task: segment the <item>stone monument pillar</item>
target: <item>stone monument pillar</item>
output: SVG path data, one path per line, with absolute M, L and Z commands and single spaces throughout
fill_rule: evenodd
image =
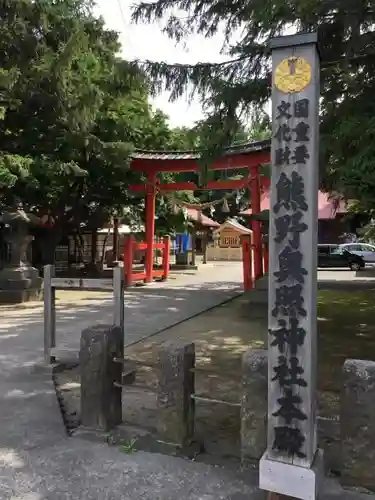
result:
M 4 213 L 0 218 L 0 222 L 4 225 L 3 232 L 5 241 L 10 247 L 10 260 L 4 264 L 4 268 L 0 272 L 0 303 L 19 303 L 40 298 L 42 280 L 37 269 L 33 268 L 27 260 L 27 253 L 28 247 L 33 238 L 29 233 L 29 229 L 31 225 L 36 223 L 24 211 L 19 205 L 14 211 Z
M 272 164 L 270 210 L 269 243 L 268 339 L 268 417 L 267 448 L 260 462 L 260 488 L 283 496 L 306 500 L 314 500 L 318 497 L 322 466 L 322 451 L 317 449 L 316 401 L 317 333 L 317 224 L 319 125 L 319 90 L 320 72 L 316 33 L 309 33 L 276 38 L 271 41 L 273 74 L 272 83 Z

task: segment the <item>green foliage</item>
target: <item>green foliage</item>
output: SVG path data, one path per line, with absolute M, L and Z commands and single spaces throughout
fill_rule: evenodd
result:
M 135 452 L 137 451 L 136 448 L 137 439 L 131 439 L 130 441 L 125 443 L 120 446 L 120 451 L 126 454 L 130 454 Z
M 208 124 L 211 128 L 212 141 L 225 147 L 236 132 L 239 120 L 250 110 L 262 108 L 269 98 L 271 89 L 271 72 L 269 42 L 271 38 L 292 30 L 309 32 L 318 30 L 322 63 L 321 82 L 321 175 L 323 187 L 338 190 L 348 197 L 358 199 L 362 210 L 371 210 L 375 202 L 374 121 L 375 61 L 374 45 L 375 39 L 375 11 L 371 2 L 348 0 L 334 0 L 327 2 L 316 0 L 304 0 L 289 3 L 282 0 L 247 1 L 229 2 L 222 0 L 157 0 L 153 2 L 139 2 L 133 13 L 134 20 L 148 22 L 165 21 L 165 32 L 177 42 L 185 41 L 190 34 L 198 33 L 208 38 L 217 33 L 223 33 L 223 44 L 222 53 L 227 55 L 227 61 L 218 64 L 204 63 L 188 65 L 145 62 L 143 66 L 154 82 L 154 91 L 163 87 L 172 92 L 172 97 L 179 97 L 191 83 L 194 91 L 204 102 L 209 114 Z
M 236 191 L 219 190 L 213 191 L 201 190 L 194 193 L 197 198 L 190 202 L 204 204 L 206 203 L 213 204 L 210 209 L 204 210 L 206 214 L 219 222 L 223 222 L 229 217 L 237 216 L 239 212 L 248 207 L 249 203 L 249 189 L 241 189 Z M 234 139 L 234 144 L 238 144 L 261 140 L 269 138 L 271 133 L 271 128 L 268 116 L 262 112 L 257 111 L 251 114 L 251 125 L 247 127 L 240 125 Z M 210 134 L 207 122 L 201 121 L 192 129 L 180 129 L 176 131 L 181 137 L 182 144 L 185 136 L 185 145 L 190 145 L 190 149 L 195 149 L 200 151 L 205 150 L 212 154 L 212 141 L 215 136 Z M 219 171 L 211 172 L 210 180 L 231 180 L 240 179 L 249 174 L 242 169 L 227 171 Z M 196 173 L 184 173 L 180 175 L 179 180 L 196 182 Z M 263 165 L 260 173 L 264 176 L 269 177 L 270 172 L 269 165 Z M 226 198 L 229 212 L 223 211 L 223 202 L 217 203 L 223 199 L 224 196 Z M 203 158 L 209 167 L 209 155 L 205 155 Z M 208 172 L 205 172 L 206 178 L 204 179 L 201 172 L 201 181 L 204 185 Z M 213 160 L 215 155 L 211 155 Z M 216 152 L 219 153 L 219 147 Z
M 371 219 L 370 221 L 361 228 L 357 230 L 358 233 L 360 237 L 361 241 L 372 243 L 375 241 L 375 220 Z
M 39 215 L 51 214 L 55 220 L 57 229 L 86 227 L 95 228 L 103 224 L 114 211 L 121 214 L 124 206 L 130 207 L 132 218 L 138 218 L 143 208 L 143 200 L 129 194 L 128 187 L 130 182 L 139 182 L 139 176 L 129 170 L 130 156 L 134 149 L 163 149 L 173 139 L 165 115 L 158 111 L 153 111 L 148 102 L 148 84 L 144 74 L 133 64 L 122 60 L 117 55 L 120 48 L 117 34 L 104 28 L 103 20 L 94 18 L 89 0 L 4 0 L 0 6 L 0 135 L 0 204 L 4 210 L 18 200 L 22 201 L 26 209 Z

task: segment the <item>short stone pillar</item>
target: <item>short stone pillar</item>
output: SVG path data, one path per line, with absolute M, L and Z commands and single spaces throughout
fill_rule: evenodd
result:
M 343 367 L 343 381 L 341 393 L 341 412 L 340 421 L 341 425 L 342 465 L 342 482 L 347 485 L 353 485 L 375 490 L 375 483 L 374 465 L 375 461 L 375 361 L 370 361 L 347 359 Z
M 178 343 L 171 341 L 163 343 L 159 348 L 157 357 L 158 367 L 158 408 L 159 412 L 158 421 L 158 430 L 160 439 L 167 443 L 183 447 L 190 446 L 194 436 L 195 402 L 191 397 L 195 391 L 195 375 L 192 370 L 195 366 L 195 347 L 194 343 Z
M 268 390 L 267 384 L 268 362 L 267 351 L 262 349 L 256 350 L 250 349 L 243 355 L 242 368 L 242 387 L 241 410 L 241 463 L 242 467 L 252 466 L 257 467 L 258 463 L 264 452 L 266 445 L 267 392 Z
M 81 422 L 83 427 L 107 432 L 122 422 L 122 388 L 114 386 L 114 382 L 121 383 L 122 373 L 122 364 L 114 362 L 114 357 L 123 358 L 124 351 L 123 329 L 117 326 L 98 324 L 90 327 L 82 331 L 80 349 L 81 391 Z

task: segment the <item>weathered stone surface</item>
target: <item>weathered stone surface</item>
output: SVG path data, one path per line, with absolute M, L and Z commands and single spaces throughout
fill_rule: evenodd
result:
M 1 222 L 5 224 L 3 235 L 5 241 L 10 249 L 9 258 L 5 262 L 4 268 L 0 270 L 0 303 L 19 303 L 40 298 L 42 282 L 38 270 L 32 267 L 27 260 L 27 252 L 29 245 L 33 238 L 29 233 L 29 230 L 32 225 L 39 224 L 40 220 L 34 216 L 29 216 L 25 213 L 20 204 L 17 204 L 12 212 L 6 212 L 0 216 Z
M 0 303 L 3 304 L 9 303 L 9 304 L 25 302 L 31 300 L 39 300 L 42 295 L 42 284 L 43 280 L 39 276 L 38 270 L 34 268 L 26 262 L 23 262 L 21 267 L 6 267 L 0 271 Z
M 95 325 L 82 331 L 80 351 L 81 385 L 81 422 L 83 426 L 100 430 L 107 431 L 122 422 L 122 389 L 114 386 L 114 382 L 121 383 L 122 373 L 122 365 L 113 361 L 115 357 L 123 358 L 124 346 L 123 333 L 121 328 L 110 325 Z
M 341 470 L 342 464 L 340 433 L 340 422 L 338 419 L 327 417 L 321 417 L 317 416 L 318 440 L 318 448 L 324 451 L 324 465 L 326 473 L 330 474 L 332 472 L 337 473 Z
M 342 471 L 342 481 L 346 484 L 359 486 L 374 490 L 375 484 L 374 464 L 375 460 L 375 362 L 349 359 L 344 363 L 343 372 L 343 381 L 341 397 L 341 434 L 343 466 Z
M 160 437 L 163 441 L 183 447 L 189 446 L 193 440 L 194 434 L 195 403 L 191 396 L 195 390 L 195 378 L 194 374 L 191 370 L 195 365 L 195 345 L 192 343 L 177 343 L 173 341 L 168 341 L 161 345 L 158 351 L 157 357 L 158 363 L 158 404 L 160 415 L 158 422 L 158 429 Z
M 242 374 L 242 389 L 241 412 L 241 460 L 242 466 L 252 465 L 256 465 L 264 452 L 266 447 L 266 427 L 267 405 L 267 386 L 268 360 L 267 351 L 262 349 L 256 350 L 250 349 L 243 355 Z
M 269 280 L 269 276 L 267 272 L 266 274 L 261 277 L 255 281 L 255 289 L 259 291 L 261 290 L 265 290 L 268 291 Z

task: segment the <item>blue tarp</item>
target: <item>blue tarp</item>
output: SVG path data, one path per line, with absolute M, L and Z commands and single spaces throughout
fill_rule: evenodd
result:
M 191 237 L 192 236 L 187 233 L 182 233 L 184 234 L 177 234 L 176 236 L 175 245 L 175 249 L 177 253 L 185 253 L 190 250 L 191 250 Z

